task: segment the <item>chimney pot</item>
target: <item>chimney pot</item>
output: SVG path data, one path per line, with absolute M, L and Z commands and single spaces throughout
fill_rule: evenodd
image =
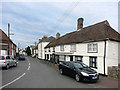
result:
M 77 23 L 77 30 L 81 29 L 82 27 L 83 29 L 83 23 L 84 19 L 82 18 L 78 18 Z

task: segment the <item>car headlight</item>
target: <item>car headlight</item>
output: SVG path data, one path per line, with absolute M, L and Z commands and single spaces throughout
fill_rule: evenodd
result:
M 90 75 L 84 72 L 82 72 L 80 73 L 84 76 L 88 76 Z

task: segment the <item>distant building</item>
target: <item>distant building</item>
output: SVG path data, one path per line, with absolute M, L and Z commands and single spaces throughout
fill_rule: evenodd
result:
M 44 46 L 45 48 L 47 44 L 56 39 L 53 37 L 49 37 L 43 36 L 43 38 L 41 39 L 39 39 L 38 48 L 38 58 L 41 59 L 45 59 L 45 55 Z
M 8 41 L 9 43 L 9 55 L 16 56 L 16 46 L 13 42 L 13 41 L 9 39 L 7 35 L 0 29 L 0 55 L 8 55 Z
M 46 60 L 54 60 L 55 63 L 58 63 L 62 61 L 78 61 L 82 62 L 86 64 L 92 68 L 96 70 L 100 73 L 106 75 L 108 74 L 108 67 L 111 66 L 118 66 L 118 60 L 120 60 L 118 51 L 118 47 L 120 44 L 120 34 L 112 28 L 109 24 L 107 20 L 106 20 L 102 22 L 97 23 L 93 25 L 85 27 L 83 27 L 83 18 L 80 18 L 78 19 L 77 30 L 66 34 L 51 42 L 45 47 L 45 52 Z

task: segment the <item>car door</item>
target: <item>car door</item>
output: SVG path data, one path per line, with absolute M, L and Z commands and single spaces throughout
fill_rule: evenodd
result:
M 68 73 L 70 76 L 74 76 L 76 71 L 75 72 L 75 68 L 73 64 L 72 63 L 68 63 L 69 68 L 68 69 Z
M 9 63 L 9 66 L 12 66 L 12 64 L 10 56 L 6 56 L 6 61 L 8 65 Z
M 15 64 L 14 59 L 11 55 L 10 59 L 11 63 L 11 66 L 14 66 L 14 62 Z

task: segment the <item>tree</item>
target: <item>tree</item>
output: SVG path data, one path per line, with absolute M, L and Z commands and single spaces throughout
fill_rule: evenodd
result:
M 26 50 L 27 55 L 30 56 L 31 55 L 31 51 L 29 45 Z

